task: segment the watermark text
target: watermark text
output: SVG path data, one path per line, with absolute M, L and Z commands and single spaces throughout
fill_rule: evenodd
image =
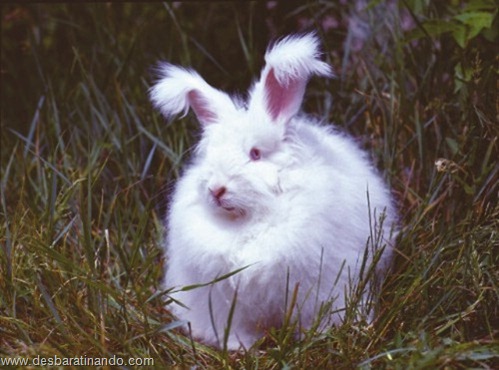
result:
M 30 357 L 0 357 L 0 368 L 7 366 L 29 366 L 33 367 L 62 366 L 143 366 L 154 366 L 154 359 L 152 358 L 131 357 L 127 358 L 119 356 L 103 357 L 78 356 L 70 357 L 61 357 L 56 355 L 52 356 L 40 356 Z

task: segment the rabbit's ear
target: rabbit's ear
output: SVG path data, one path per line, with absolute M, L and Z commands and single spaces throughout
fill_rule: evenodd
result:
M 262 72 L 260 81 L 255 86 L 251 96 L 250 109 L 254 109 L 263 104 L 265 110 L 273 122 L 286 122 L 298 112 L 301 106 L 306 85 L 311 75 L 319 75 L 327 77 L 333 76 L 331 66 L 320 60 L 319 41 L 314 33 L 295 36 L 288 36 L 269 48 L 265 56 L 266 64 Z
M 234 104 L 228 95 L 214 88 L 207 83 L 194 71 L 185 69 L 165 63 L 159 66 L 159 79 L 155 85 L 150 89 L 150 98 L 153 103 L 167 118 L 175 115 L 181 113 L 185 116 L 190 108 L 192 108 L 201 124 L 205 125 L 218 122 L 221 116 L 229 111 L 235 110 Z

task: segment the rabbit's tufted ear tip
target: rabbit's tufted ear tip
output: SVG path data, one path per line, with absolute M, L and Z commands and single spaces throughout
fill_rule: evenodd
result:
M 180 113 L 187 114 L 189 107 L 188 101 L 186 97 L 188 86 L 187 86 L 189 79 L 192 79 L 192 72 L 165 62 L 161 62 L 154 69 L 157 79 L 154 85 L 149 90 L 149 96 L 154 106 L 160 110 L 163 115 L 170 117 Z
M 310 77 L 314 75 L 329 77 L 333 76 L 332 68 L 320 59 L 321 55 L 318 38 L 314 32 L 306 34 L 287 36 L 270 46 L 265 56 L 266 65 L 263 69 L 260 82 L 256 85 L 252 94 L 250 106 L 263 105 L 273 122 L 287 122 L 299 111 L 303 98 L 306 85 Z
M 158 77 L 156 82 L 149 91 L 150 98 L 154 106 L 160 110 L 164 116 L 171 117 L 181 113 L 185 116 L 191 107 L 202 125 L 214 123 L 218 121 L 221 115 L 234 111 L 234 105 L 229 96 L 222 92 L 215 89 L 205 82 L 199 74 L 192 70 L 179 67 L 165 62 L 157 65 L 155 69 Z
M 334 75 L 331 66 L 320 60 L 321 55 L 319 38 L 314 32 L 310 33 L 287 36 L 270 46 L 266 53 L 265 58 L 267 66 L 274 68 L 276 77 L 281 83 L 285 84 L 288 78 L 307 78 L 313 75 L 317 75 L 325 77 L 333 77 Z

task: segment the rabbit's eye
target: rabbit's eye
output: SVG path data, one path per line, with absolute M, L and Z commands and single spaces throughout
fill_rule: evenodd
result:
M 261 156 L 261 151 L 257 148 L 252 148 L 250 151 L 249 155 L 251 160 L 254 161 L 260 160 Z

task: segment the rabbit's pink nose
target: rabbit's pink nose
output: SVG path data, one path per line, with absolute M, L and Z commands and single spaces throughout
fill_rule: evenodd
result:
M 220 200 L 221 197 L 225 194 L 227 190 L 226 187 L 222 186 L 214 189 L 210 189 L 210 191 L 212 195 L 216 200 Z

